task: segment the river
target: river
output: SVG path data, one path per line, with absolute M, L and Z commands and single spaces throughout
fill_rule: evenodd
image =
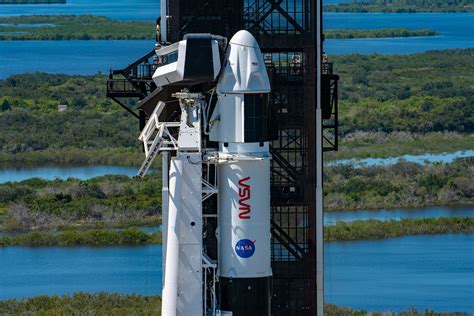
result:
M 342 165 L 351 165 L 357 168 L 365 167 L 378 166 L 384 166 L 396 164 L 397 162 L 404 161 L 415 163 L 423 165 L 428 163 L 432 164 L 437 163 L 448 164 L 453 162 L 457 159 L 464 158 L 469 158 L 474 157 L 474 150 L 463 150 L 461 151 L 437 153 L 427 153 L 419 155 L 405 155 L 396 157 L 380 158 L 351 159 L 347 159 L 334 161 L 330 161 L 326 163 L 327 166 Z
M 413 307 L 423 310 L 427 308 L 439 311 L 457 311 L 474 313 L 472 276 L 473 272 L 474 234 L 445 235 L 406 237 L 375 241 L 337 242 L 326 243 L 325 252 L 325 261 L 326 303 L 330 303 L 369 310 L 393 310 L 398 311 Z M 84 247 L 66 248 L 54 247 L 36 248 L 16 247 L 0 248 L 0 299 L 29 297 L 44 294 L 68 294 L 78 291 L 96 292 L 101 291 L 112 291 L 122 293 L 134 293 L 146 295 L 161 293 L 161 245 L 137 247 L 114 247 L 100 248 Z

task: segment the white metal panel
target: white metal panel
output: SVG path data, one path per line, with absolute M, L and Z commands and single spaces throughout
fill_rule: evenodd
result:
M 167 243 L 168 226 L 169 198 L 169 153 L 165 151 L 166 152 L 162 152 L 162 266 L 163 276 L 162 278 L 163 282 L 162 286 L 164 286 L 164 282 L 166 277 L 165 274 L 165 270 Z
M 260 160 L 231 162 L 219 165 L 219 276 L 223 277 L 242 278 L 262 277 L 271 276 L 270 223 L 270 158 Z
M 186 56 L 186 41 L 180 41 L 177 46 L 178 56 L 178 61 L 167 64 L 158 68 L 153 75 L 153 80 L 157 86 L 166 86 L 178 82 L 183 81 L 184 75 L 184 67 Z M 167 50 L 168 48 L 164 47 L 158 52 Z M 175 45 L 172 49 L 176 50 Z
M 180 128 L 179 132 L 178 145 L 180 151 L 184 150 L 188 150 L 201 151 L 201 107 L 196 103 L 194 107 L 187 106 L 181 108 L 182 113 L 181 116 Z M 201 159 L 197 160 L 201 162 Z
M 223 142 L 244 142 L 244 94 L 224 94 L 219 96 L 217 107 L 218 109 L 219 119 L 211 128 L 210 138 L 212 141 Z

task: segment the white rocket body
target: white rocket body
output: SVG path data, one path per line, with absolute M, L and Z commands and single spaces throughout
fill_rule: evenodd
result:
M 260 126 L 266 126 L 265 122 L 259 121 L 262 117 L 268 119 L 264 110 L 267 106 L 265 97 L 270 91 L 270 84 L 262 53 L 255 38 L 248 31 L 238 31 L 230 41 L 217 88 L 218 102 L 211 119 L 212 125 L 209 140 L 219 142 L 219 156 L 228 160 L 218 165 L 218 187 L 219 191 L 218 202 L 218 243 L 219 247 L 218 270 L 221 286 L 221 312 L 242 314 L 244 306 L 253 306 L 260 315 L 269 314 L 271 265 L 270 200 L 270 155 L 267 134 Z M 249 297 L 258 302 L 249 305 Z M 237 291 L 241 297 L 233 297 Z M 257 117 L 256 112 L 264 115 Z
M 176 156 L 172 159 L 169 170 L 169 179 L 165 175 L 162 180 L 169 181 L 168 208 L 163 210 L 165 220 L 164 257 L 165 261 L 162 314 L 166 316 L 206 314 L 207 275 L 202 268 L 211 266 L 215 271 L 215 263 L 210 263 L 203 249 L 203 211 L 202 204 L 208 194 L 218 194 L 217 235 L 218 250 L 217 271 L 219 290 L 219 308 L 220 315 L 270 315 L 271 285 L 270 178 L 270 164 L 268 118 L 268 95 L 270 91 L 270 84 L 262 53 L 255 38 L 248 31 L 239 31 L 229 42 L 222 65 L 217 39 L 209 34 L 188 34 L 183 41 L 157 50 L 157 56 L 164 57 L 177 53 L 177 61 L 159 67 L 153 77 L 157 86 L 212 82 L 217 81 L 216 92 L 218 99 L 209 123 L 206 116 L 204 123 L 209 126 L 209 140 L 219 143 L 217 156 L 212 148 L 209 161 L 216 165 L 218 177 L 216 187 L 209 192 L 210 185 L 203 177 L 202 163 L 206 160 L 202 131 L 201 116 L 204 101 L 201 94 L 184 90 L 174 95 L 180 100 L 181 114 L 180 122 L 159 122 L 161 110 L 166 106 L 162 101 L 156 108 L 140 137 L 144 144 L 147 157 L 138 174 L 144 174 L 158 152 L 176 150 Z M 179 127 L 179 135 L 177 141 L 169 129 Z M 217 300 L 215 293 L 209 299 Z
M 268 157 L 261 160 L 246 160 L 220 164 L 219 169 L 219 239 L 219 259 L 218 272 L 219 276 L 229 278 L 254 278 L 271 276 L 270 252 L 270 187 L 269 183 L 270 177 L 270 161 Z M 253 154 L 259 154 L 268 155 L 268 146 L 266 145 L 258 152 L 258 143 L 253 149 Z

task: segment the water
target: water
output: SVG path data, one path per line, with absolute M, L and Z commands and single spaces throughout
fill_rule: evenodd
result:
M 458 311 L 474 313 L 474 283 L 473 279 L 474 271 L 474 234 L 458 234 L 456 235 L 414 236 L 378 241 L 336 242 L 327 243 L 325 249 L 325 302 L 334 304 L 369 310 L 385 311 L 390 310 L 398 311 L 415 306 L 418 310 L 431 309 L 438 311 Z
M 108 73 L 110 69 L 119 69 L 124 68 L 135 60 L 141 57 L 154 48 L 154 41 L 135 40 L 123 41 L 100 41 L 0 41 L 0 79 L 6 78 L 14 74 L 40 71 L 43 72 L 88 75 L 89 74 L 96 74 L 97 72 Z
M 440 49 L 474 47 L 474 22 L 474 13 L 440 14 L 436 13 L 424 14 L 380 14 L 376 13 L 366 14 L 325 13 L 324 22 L 325 29 L 364 29 L 405 27 L 411 29 L 430 28 L 442 34 L 440 36 L 430 37 L 376 39 L 327 40 L 325 45 L 327 54 L 368 53 L 395 54 L 405 54 Z M 154 48 L 154 42 L 149 40 L 138 41 L 28 41 L 0 42 L 0 80 L 13 74 L 39 71 L 55 73 L 78 74 L 94 74 L 100 71 L 105 73 L 111 68 L 121 69 Z M 154 21 L 159 13 L 159 0 L 141 0 L 139 6 L 135 1 L 129 0 L 112 1 L 72 0 L 66 5 L 1 5 L 0 16 L 9 16 L 31 14 L 89 14 L 102 15 L 113 19 Z
M 445 235 L 406 237 L 378 241 L 332 242 L 326 244 L 325 259 L 326 302 L 340 305 L 369 310 L 403 310 L 413 306 L 422 309 L 428 308 L 440 311 L 457 311 L 474 312 L 474 307 L 471 299 L 474 295 L 472 282 L 474 234 Z M 69 294 L 78 291 L 96 292 L 103 291 L 149 295 L 161 293 L 161 247 L 157 245 L 117 248 L 112 247 L 102 248 L 83 247 L 71 248 L 50 247 L 46 248 L 30 248 L 16 247 L 0 248 L 0 299 L 29 297 L 38 295 Z
M 467 206 L 463 207 L 432 207 L 408 209 L 393 209 L 371 210 L 344 211 L 328 212 L 324 213 L 324 225 L 335 225 L 338 221 L 349 222 L 360 220 L 367 220 L 371 219 L 380 220 L 398 220 L 408 218 L 421 218 L 462 217 L 474 217 L 474 206 Z
M 160 0 L 142 0 L 138 1 L 134 0 L 68 0 L 66 4 L 40 5 L 2 5 L 0 8 L 0 16 L 38 15 L 50 14 L 59 15 L 94 15 L 105 16 L 113 19 L 124 20 L 136 20 L 155 21 L 159 14 Z
M 463 158 L 474 157 L 474 150 L 466 150 L 462 151 L 459 151 L 448 153 L 447 152 L 435 154 L 428 153 L 421 155 L 405 155 L 396 157 L 382 158 L 351 159 L 339 160 L 327 163 L 326 165 L 330 166 L 339 165 L 351 165 L 357 168 L 363 167 L 380 166 L 384 166 L 396 164 L 397 162 L 404 161 L 415 163 L 423 165 L 427 164 L 440 163 L 446 164 L 454 162 L 456 159 Z
M 431 29 L 441 34 L 439 36 L 400 38 L 366 39 L 327 40 L 325 44 L 325 49 L 328 54 L 343 54 L 356 53 L 367 54 L 371 53 L 388 54 L 409 54 L 433 50 L 438 50 L 454 48 L 465 48 L 474 47 L 474 22 L 474 13 L 455 13 L 451 14 L 435 13 L 427 13 L 405 14 L 393 13 L 389 14 L 385 13 L 362 13 L 358 14 L 350 13 L 325 13 L 324 18 L 324 29 L 368 29 L 391 28 L 426 29 Z
M 161 293 L 162 258 L 160 245 L 148 245 L 139 247 L 115 247 L 99 248 L 87 247 L 63 248 L 59 247 L 33 248 L 14 247 L 0 248 L 0 300 L 11 298 L 23 298 L 41 295 L 64 294 L 70 294 L 78 291 L 91 292 L 107 291 L 128 294 L 135 293 L 145 295 L 157 294 Z
M 75 166 L 63 167 L 59 166 L 51 167 L 29 168 L 18 168 L 0 169 L 0 183 L 11 182 L 17 182 L 33 178 L 39 178 L 51 180 L 58 178 L 60 179 L 77 178 L 82 180 L 86 180 L 92 178 L 112 174 L 126 175 L 132 177 L 137 175 L 138 168 L 134 167 L 114 166 L 96 165 L 98 166 Z

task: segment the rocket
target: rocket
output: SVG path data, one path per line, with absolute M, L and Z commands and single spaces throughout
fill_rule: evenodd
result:
M 218 121 L 211 130 L 210 139 L 219 143 L 219 156 L 229 159 L 218 165 L 219 185 L 218 208 L 218 240 L 219 250 L 218 271 L 220 287 L 220 309 L 222 315 L 270 315 L 271 272 L 270 217 L 270 161 L 268 129 L 268 95 L 270 91 L 270 85 L 262 54 L 255 38 L 248 31 L 240 31 L 233 36 L 227 49 L 223 70 L 217 85 L 218 103 L 210 121 Z
M 270 84 L 262 53 L 255 38 L 248 31 L 239 31 L 230 40 L 209 34 L 188 34 L 179 42 L 156 49 L 157 66 L 152 79 L 164 94 L 139 137 L 144 145 L 146 158 L 139 172 L 142 177 L 160 152 L 162 157 L 163 195 L 163 291 L 162 316 L 185 315 L 270 315 L 272 281 L 270 231 L 270 162 L 268 121 Z M 216 200 L 213 214 L 203 213 L 203 205 L 212 195 Z M 208 245 L 209 238 L 217 238 L 217 256 L 213 260 Z M 173 120 L 168 107 L 180 112 L 179 118 Z M 204 228 L 207 222 L 215 223 L 209 234 Z M 212 86 L 212 94 L 206 93 Z

